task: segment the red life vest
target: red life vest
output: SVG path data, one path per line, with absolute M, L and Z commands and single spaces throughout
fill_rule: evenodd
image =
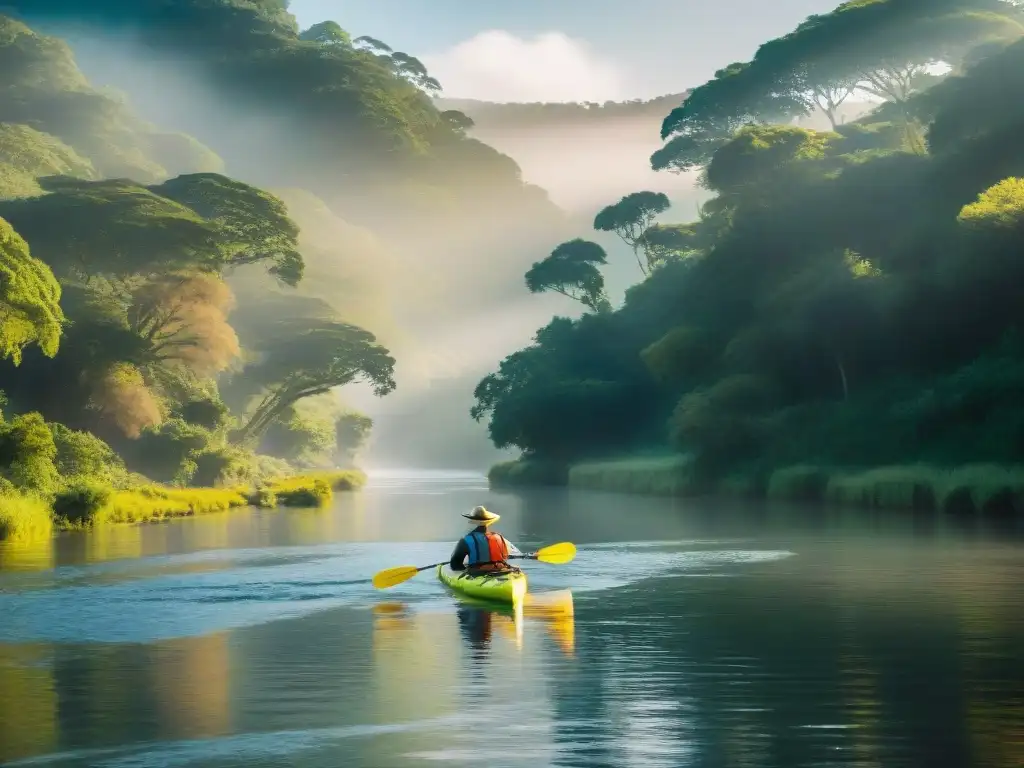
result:
M 475 568 L 505 563 L 509 555 L 508 543 L 499 533 L 473 531 L 463 538 L 469 550 L 469 555 L 467 563 L 468 567 Z

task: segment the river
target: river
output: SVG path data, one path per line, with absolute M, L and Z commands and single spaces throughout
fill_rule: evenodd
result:
M 561 490 L 509 495 L 488 492 L 484 479 L 466 474 L 376 474 L 364 492 L 339 496 L 328 510 L 242 511 L 152 525 L 115 527 L 65 535 L 39 547 L 0 545 L 0 764 L 7 766 L 99 766 L 105 768 L 319 766 L 395 767 L 660 766 L 1024 766 L 1024 555 L 1017 530 L 949 517 L 854 513 L 617 496 Z M 559 610 L 515 616 L 458 603 L 428 572 L 387 592 L 374 591 L 367 580 L 378 568 L 443 560 L 466 527 L 459 515 L 480 502 L 502 515 L 498 528 L 523 549 L 568 539 L 579 544 L 577 559 L 567 566 L 528 563 L 532 592 L 547 593 Z

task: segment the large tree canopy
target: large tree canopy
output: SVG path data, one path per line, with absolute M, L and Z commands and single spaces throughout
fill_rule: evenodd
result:
M 57 352 L 64 318 L 60 305 L 60 287 L 49 268 L 44 264 L 30 255 L 28 245 L 8 223 L 0 217 L 0 356 L 11 359 L 16 364 L 21 361 L 22 351 L 29 344 L 38 344 L 45 355 L 52 357 Z
M 670 208 L 670 201 L 664 193 L 643 191 L 626 195 L 614 204 L 607 206 L 598 213 L 594 220 L 594 230 L 616 233 L 633 251 L 642 272 L 646 274 L 655 264 L 652 254 L 647 248 L 643 235 L 652 225 L 657 216 Z M 641 252 L 645 257 L 641 259 Z
M 783 122 L 820 108 L 836 127 L 838 107 L 853 93 L 901 105 L 931 81 L 928 68 L 940 64 L 959 66 L 969 51 L 988 41 L 1017 39 L 1024 31 L 1016 7 L 997 0 L 863 0 L 842 4 L 832 13 L 812 16 L 791 33 L 761 45 L 751 63 L 733 65 L 717 73 L 713 80 L 693 91 L 682 105 L 671 112 L 662 125 L 662 138 L 669 141 L 651 157 L 653 168 L 683 171 L 707 164 L 715 150 L 739 128 L 750 123 Z
M 372 333 L 345 323 L 302 319 L 292 322 L 282 322 L 279 332 L 256 347 L 262 359 L 242 369 L 241 375 L 249 388 L 256 388 L 265 393 L 237 435 L 237 442 L 247 444 L 258 439 L 274 420 L 300 400 L 328 393 L 333 389 L 361 380 L 368 382 L 376 395 L 383 396 L 394 390 L 394 360 L 386 349 L 378 344 Z
M 108 274 L 120 277 L 186 269 L 215 271 L 240 264 L 264 262 L 285 282 L 296 283 L 301 275 L 302 261 L 296 249 L 297 226 L 288 218 L 280 201 L 264 192 L 215 174 L 184 176 L 154 187 L 145 187 L 126 180 L 87 181 L 66 177 L 50 177 L 38 181 L 49 195 L 0 202 L 0 213 L 19 230 L 37 253 L 61 276 Z
M 599 268 L 606 263 L 606 254 L 599 244 L 579 239 L 558 245 L 550 255 L 543 260 L 535 263 L 525 276 L 527 288 L 533 293 L 551 290 L 581 303 L 593 311 L 602 311 L 610 307 L 604 291 L 604 280 Z

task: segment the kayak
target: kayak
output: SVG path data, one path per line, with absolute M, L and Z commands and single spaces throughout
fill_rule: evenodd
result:
M 452 571 L 448 565 L 439 565 L 437 572 L 439 580 L 455 592 L 471 597 L 487 601 L 514 605 L 521 604 L 527 592 L 527 578 L 525 573 L 518 571 L 493 574 L 483 574 L 472 576 L 463 571 Z

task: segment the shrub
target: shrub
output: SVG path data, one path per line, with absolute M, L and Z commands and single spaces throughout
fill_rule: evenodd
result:
M 319 479 L 297 478 L 296 480 L 285 485 L 273 488 L 272 491 L 276 496 L 279 505 L 291 507 L 313 507 L 324 506 L 330 503 L 333 497 L 333 493 L 330 486 L 326 481 Z
M 126 469 L 123 461 L 108 444 L 89 432 L 72 430 L 62 424 L 54 423 L 49 425 L 51 430 L 56 448 L 56 469 L 63 478 L 89 477 L 106 484 L 122 483 L 125 479 Z
M 113 493 L 110 487 L 94 480 L 86 479 L 75 479 L 70 482 L 56 494 L 53 504 L 53 512 L 64 528 L 94 524 L 104 507 L 110 502 Z
M 57 450 L 52 432 L 40 414 L 33 412 L 17 416 L 9 422 L 0 423 L 0 473 L 17 488 L 37 492 L 44 495 L 53 493 L 59 483 L 59 475 L 54 462 L 57 457 Z

